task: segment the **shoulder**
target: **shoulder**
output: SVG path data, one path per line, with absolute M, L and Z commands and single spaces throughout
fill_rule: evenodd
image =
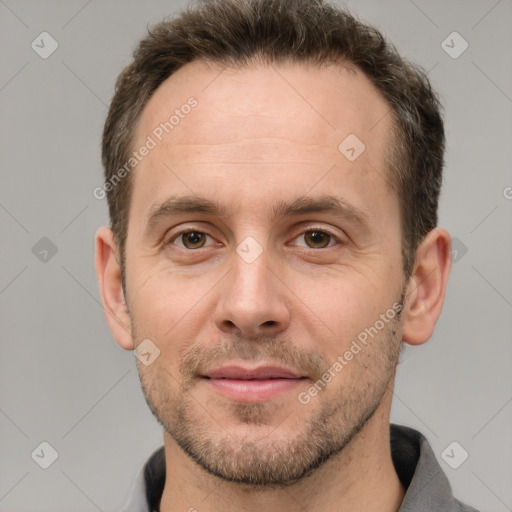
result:
M 436 457 L 426 437 L 418 431 L 409 427 L 390 423 L 390 436 L 392 460 L 397 474 L 406 490 L 406 494 L 398 512 L 432 512 L 441 510 L 445 512 L 480 512 L 474 508 L 467 505 L 454 497 L 448 479 Z

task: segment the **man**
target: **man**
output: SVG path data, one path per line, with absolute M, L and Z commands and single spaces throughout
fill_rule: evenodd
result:
M 437 207 L 443 168 L 444 133 L 438 100 L 423 72 L 402 59 L 376 30 L 320 0 L 221 0 L 206 2 L 154 27 L 134 52 L 134 60 L 119 76 L 103 134 L 103 159 L 111 225 L 96 234 L 97 273 L 108 324 L 118 345 L 137 354 L 137 366 L 147 403 L 164 429 L 164 447 L 155 452 L 138 474 L 124 510 L 131 511 L 385 511 L 474 511 L 457 500 L 426 439 L 417 431 L 389 423 L 395 373 L 402 342 L 416 346 L 429 340 L 442 308 L 450 267 L 450 235 L 437 225 Z

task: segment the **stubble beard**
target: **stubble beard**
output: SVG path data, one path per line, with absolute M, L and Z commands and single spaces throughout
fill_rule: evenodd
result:
M 214 350 L 199 349 L 189 352 L 180 366 L 182 380 L 179 393 L 172 392 L 168 384 L 176 381 L 164 367 L 158 375 L 138 363 L 138 369 L 146 402 L 159 423 L 189 457 L 208 473 L 226 481 L 238 483 L 248 491 L 264 488 L 282 488 L 295 483 L 311 474 L 328 460 L 341 452 L 365 426 L 378 409 L 390 384 L 394 379 L 401 343 L 395 336 L 401 324 L 399 312 L 376 337 L 372 339 L 350 363 L 350 381 L 344 378 L 345 367 L 309 404 L 301 404 L 294 394 L 288 399 L 297 401 L 297 406 L 291 414 L 292 422 L 286 417 L 268 435 L 238 434 L 219 413 L 219 409 L 207 410 L 211 403 L 193 396 L 197 378 L 192 378 L 192 372 L 207 362 L 210 368 L 213 360 L 226 361 L 226 355 L 236 355 L 248 360 L 278 360 L 290 367 L 299 369 L 305 366 L 316 375 L 322 375 L 329 365 L 316 354 L 305 354 L 281 339 L 267 338 L 257 342 L 238 339 L 218 347 Z M 276 400 L 262 403 L 229 403 L 229 418 L 236 418 L 237 427 L 249 426 L 252 433 L 259 424 L 267 431 L 280 407 Z M 290 431 L 287 437 L 279 436 L 281 424 Z M 405 298 L 402 291 L 401 304 Z

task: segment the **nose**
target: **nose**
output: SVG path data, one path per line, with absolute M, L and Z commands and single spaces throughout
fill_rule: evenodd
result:
M 287 289 L 269 266 L 269 261 L 264 251 L 255 261 L 247 262 L 235 252 L 233 256 L 233 265 L 231 270 L 223 281 L 214 315 L 217 328 L 228 334 L 236 334 L 248 338 L 255 338 L 263 336 L 273 336 L 287 329 L 290 321 L 290 312 L 286 294 Z

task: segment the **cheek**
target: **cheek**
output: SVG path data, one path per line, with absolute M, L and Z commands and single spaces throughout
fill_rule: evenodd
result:
M 304 325 L 314 343 L 318 343 L 323 340 L 323 350 L 326 358 L 332 361 L 339 355 L 344 353 L 361 332 L 370 327 L 389 309 L 397 298 L 391 292 L 392 287 L 389 282 L 377 284 L 374 280 L 369 280 L 360 275 L 358 279 L 342 276 L 338 276 L 308 281 L 307 285 L 293 287 L 298 298 L 296 314 L 300 317 L 299 324 Z
M 372 317 L 374 313 L 378 314 L 379 306 L 384 303 L 387 290 L 382 282 L 380 287 L 370 275 L 345 271 L 334 274 L 320 275 L 302 284 L 297 283 L 292 287 L 298 298 L 321 318 L 325 318 L 334 326 L 338 324 L 347 325 L 355 324 L 367 317 Z
M 140 336 L 154 338 L 166 328 L 169 329 L 174 323 L 176 318 L 179 314 L 180 301 L 176 297 L 177 294 L 170 293 L 162 279 L 158 279 L 158 275 L 151 269 L 133 265 L 128 274 L 128 296 L 130 300 L 130 307 L 138 329 L 143 331 L 136 333 Z
M 134 271 L 135 278 L 132 283 L 130 306 L 138 329 L 137 336 L 142 337 L 148 337 L 157 341 L 162 350 L 171 350 L 175 352 L 183 346 L 187 348 L 189 341 L 195 339 L 204 319 L 207 318 L 208 298 L 205 294 L 213 286 L 205 279 L 188 279 L 168 270 L 155 268 L 147 269 L 141 268 Z M 180 346 L 172 342 L 179 339 Z

